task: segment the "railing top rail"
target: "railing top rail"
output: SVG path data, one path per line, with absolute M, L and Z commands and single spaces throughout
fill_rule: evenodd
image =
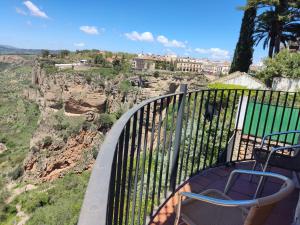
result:
M 119 119 L 108 133 L 101 147 L 99 145 L 100 150 L 94 166 L 92 172 L 86 192 L 79 219 L 78 224 L 81 225 L 91 224 L 106 225 L 107 209 L 109 198 L 109 193 L 114 190 L 110 190 L 112 167 L 114 163 L 116 150 L 119 143 L 119 139 L 123 134 L 124 130 L 128 125 L 131 119 L 147 105 L 150 109 L 150 104 L 155 102 L 176 96 L 185 96 L 186 92 L 179 92 L 171 94 L 165 95 L 146 100 L 133 107 Z M 227 91 L 230 93 L 237 93 L 237 91 L 251 92 L 255 92 L 257 97 L 257 93 L 261 91 L 283 93 L 281 91 L 246 89 L 201 89 L 187 92 L 189 94 L 208 91 L 209 92 L 219 91 L 220 92 Z M 230 125 L 232 122 L 234 107 L 231 107 Z M 203 94 L 201 98 L 200 108 L 204 105 Z M 236 96 L 234 96 L 233 105 L 235 105 L 236 100 Z M 227 137 L 227 143 L 230 136 L 228 132 Z M 226 117 L 227 109 L 226 107 L 224 118 Z M 290 93 L 296 96 L 295 92 L 288 92 Z M 231 96 L 227 97 L 227 104 Z M 205 97 L 209 99 L 210 94 Z M 219 148 L 220 150 L 221 142 L 220 140 Z M 216 103 L 216 94 L 214 100 Z M 198 113 L 201 114 L 201 108 Z M 222 126 L 224 128 L 225 121 Z M 204 144 L 201 141 L 200 145 Z M 223 134 L 223 129 L 222 131 L 221 137 Z M 198 145 L 196 141 L 195 146 Z M 228 108 L 228 114 L 230 113 Z M 204 123 L 204 129 L 205 127 L 205 121 Z M 194 109 L 196 107 L 195 103 Z M 227 150 L 227 145 L 225 147 Z M 197 166 L 199 167 L 199 162 Z
M 186 93 L 193 93 L 203 91 L 230 91 L 228 90 L 235 91 L 250 91 L 257 92 L 255 91 L 264 92 L 262 91 L 267 92 L 284 93 L 294 94 L 296 93 L 300 93 L 296 91 L 290 92 L 278 90 L 266 89 L 252 89 L 244 88 L 246 89 L 240 88 L 204 88 L 202 89 L 198 89 L 189 91 Z
M 146 100 L 135 106 L 128 111 L 114 124 L 112 128 L 108 133 L 103 143 L 100 148 L 99 153 L 94 166 L 92 172 L 87 189 L 85 195 L 84 201 L 82 206 L 79 220 L 78 225 L 95 224 L 104 225 L 106 224 L 107 202 L 108 204 L 109 189 L 112 165 L 115 152 L 120 136 L 123 130 L 127 123 L 132 117 L 138 111 L 145 106 L 159 100 L 183 94 L 183 92 L 174 93 L 153 98 Z

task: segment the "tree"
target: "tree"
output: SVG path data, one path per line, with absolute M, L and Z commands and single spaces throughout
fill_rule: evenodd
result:
M 95 58 L 94 59 L 94 64 L 99 64 L 103 66 L 103 68 L 106 64 L 106 61 L 102 54 L 98 55 L 97 54 Z
M 60 57 L 63 58 L 64 58 L 70 54 L 70 51 L 68 50 L 61 50 L 60 53 Z
M 300 78 L 300 54 L 296 52 L 289 52 L 288 50 L 284 50 L 279 53 L 273 58 L 269 58 L 264 61 L 265 68 L 261 71 L 258 74 L 258 78 L 259 78 L 265 82 L 268 87 L 271 87 L 273 80 L 273 78 L 278 77 L 296 78 Z
M 118 73 L 122 70 L 122 65 L 121 60 L 116 57 L 113 61 L 112 64 L 113 66 L 113 68 L 117 74 Z
M 242 22 L 239 39 L 237 44 L 236 47 L 232 63 L 230 70 L 230 74 L 231 73 L 238 71 L 243 72 L 248 72 L 249 68 L 252 63 L 253 53 L 253 47 L 254 43 L 253 36 L 255 26 L 256 8 L 256 7 L 252 6 L 254 7 L 249 7 L 245 10 L 244 15 Z
M 264 49 L 268 48 L 268 56 L 272 57 L 280 51 L 280 45 L 283 44 L 286 48 L 288 41 L 295 41 L 300 35 L 300 12 L 299 8 L 300 4 L 298 0 L 268 0 L 262 1 L 254 0 L 250 0 L 252 5 L 256 5 L 263 12 L 256 18 L 256 25 L 254 39 L 257 46 L 262 40 Z
M 41 51 L 41 54 L 43 58 L 47 58 L 48 57 L 50 53 L 49 50 L 44 49 L 44 50 Z

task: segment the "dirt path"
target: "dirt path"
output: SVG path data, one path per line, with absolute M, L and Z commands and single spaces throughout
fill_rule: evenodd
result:
M 17 212 L 17 217 L 20 219 L 18 223 L 16 224 L 19 225 L 25 225 L 28 220 L 29 220 L 30 216 L 26 214 L 26 213 L 21 210 L 21 205 L 17 204 L 16 206 Z
M 36 189 L 37 187 L 35 185 L 29 184 L 25 186 L 20 188 L 15 188 L 14 190 L 15 185 L 11 185 L 7 187 L 10 192 L 12 193 L 11 195 L 6 201 L 7 204 L 11 203 L 16 197 L 24 192 Z
M 17 196 L 27 191 L 29 191 L 37 188 L 35 185 L 29 184 L 19 188 L 14 188 L 16 187 L 16 183 L 12 183 L 7 186 L 7 189 L 12 193 L 10 197 L 4 201 L 8 204 L 11 203 Z M 28 220 L 29 220 L 30 216 L 23 211 L 22 211 L 21 207 L 22 208 L 20 204 L 17 204 L 16 207 L 17 213 L 16 215 L 18 219 L 18 223 L 15 225 L 25 225 Z

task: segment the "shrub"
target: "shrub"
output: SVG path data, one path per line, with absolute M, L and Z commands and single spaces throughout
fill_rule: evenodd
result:
M 100 114 L 98 118 L 95 122 L 96 126 L 97 124 L 98 129 L 103 131 L 105 132 L 109 130 L 112 126 L 114 123 L 116 119 L 114 115 L 105 113 L 104 114 Z
M 9 176 L 10 177 L 14 180 L 16 180 L 23 175 L 24 171 L 24 169 L 22 165 L 17 166 L 13 171 L 12 171 L 8 174 Z
M 50 146 L 52 143 L 52 137 L 48 136 L 46 136 L 43 140 L 43 146 L 46 147 Z
M 21 200 L 22 208 L 24 208 L 26 212 L 32 213 L 33 212 L 38 208 L 46 205 L 49 204 L 50 198 L 48 192 L 31 192 L 30 194 Z
M 160 75 L 158 71 L 155 71 L 153 75 L 155 78 L 158 78 Z
M 99 152 L 97 147 L 94 147 L 92 151 L 93 158 L 96 159 L 98 155 L 98 151 Z
M 294 53 L 290 52 L 287 50 L 282 50 L 281 52 L 277 54 L 274 58 L 269 58 L 264 61 L 265 68 L 261 71 L 258 73 L 258 77 L 264 81 L 268 87 L 271 87 L 273 79 L 273 78 L 278 77 L 296 78 L 300 78 L 300 54 L 298 53 Z
M 38 152 L 39 152 L 39 148 L 36 146 L 32 146 L 34 147 L 31 147 L 30 151 L 34 154 Z
M 64 103 L 63 99 L 59 99 L 52 107 L 59 110 L 63 108 L 64 104 Z
M 123 80 L 123 82 L 122 80 L 119 86 L 121 92 L 124 93 L 128 93 L 132 88 L 131 82 L 127 80 Z
M 92 81 L 92 77 L 89 75 L 88 74 L 85 78 L 88 84 L 90 84 Z

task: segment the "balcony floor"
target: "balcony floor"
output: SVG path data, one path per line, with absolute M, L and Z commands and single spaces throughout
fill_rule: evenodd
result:
M 233 169 L 250 169 L 254 162 L 241 162 L 230 168 L 224 166 L 210 169 L 199 174 L 190 179 L 179 191 L 182 191 L 198 193 L 211 188 L 218 189 L 223 191 L 229 175 Z M 266 224 L 269 225 L 290 225 L 292 222 L 295 210 L 299 195 L 299 190 L 295 188 L 295 191 L 289 196 L 278 204 L 274 209 Z M 241 175 L 229 192 L 230 197 L 236 200 L 247 199 L 251 199 L 257 187 L 257 179 L 254 179 L 250 184 L 248 175 Z M 177 195 L 175 195 L 167 201 L 167 202 L 159 211 L 156 216 L 150 224 L 153 225 L 173 225 L 174 223 L 175 215 L 174 210 L 177 203 Z M 263 192 L 263 196 L 271 194 L 279 190 L 281 183 L 277 179 L 269 178 L 266 183 Z M 291 177 L 291 172 L 273 167 L 270 171 Z M 181 224 L 184 225 L 183 221 Z

